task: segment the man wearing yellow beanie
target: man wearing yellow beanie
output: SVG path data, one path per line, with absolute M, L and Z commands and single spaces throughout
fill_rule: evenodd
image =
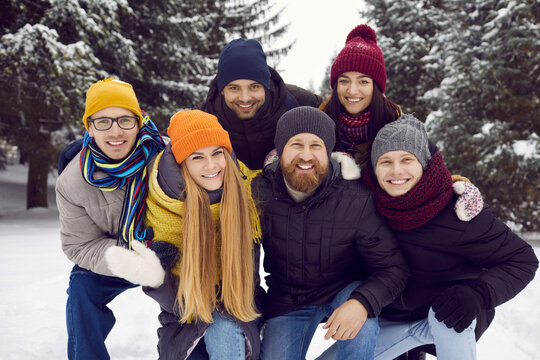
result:
M 141 110 L 134 91 L 130 84 L 116 79 L 104 79 L 91 85 L 86 94 L 86 105 L 82 121 L 86 129 L 81 150 L 65 167 L 56 182 L 56 199 L 60 215 L 62 249 L 68 258 L 76 264 L 71 271 L 66 310 L 66 321 L 68 333 L 68 359 L 110 359 L 104 341 L 116 321 L 107 304 L 124 291 L 137 285 L 114 276 L 104 258 L 105 251 L 110 247 L 116 245 L 137 249 L 141 242 L 151 238 L 152 234 L 142 224 L 144 205 L 147 193 L 146 165 L 164 146 L 163 140 L 152 121 Z M 164 271 L 159 267 L 154 272 Z

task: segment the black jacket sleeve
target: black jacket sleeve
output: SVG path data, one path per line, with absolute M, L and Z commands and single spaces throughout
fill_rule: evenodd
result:
M 357 234 L 357 250 L 366 264 L 371 275 L 351 294 L 351 298 L 359 300 L 367 310 L 370 317 L 374 317 L 379 315 L 383 307 L 393 301 L 405 287 L 409 276 L 409 267 L 406 259 L 391 228 L 387 225 L 386 221 L 376 210 L 373 197 L 371 194 L 363 210 L 361 221 L 358 225 Z
M 473 263 L 481 266 L 484 270 L 477 279 L 486 284 L 489 291 L 489 297 L 487 301 L 487 308 L 493 308 L 513 298 L 533 279 L 538 266 L 538 260 L 531 246 L 524 241 L 494 216 L 492 210 L 488 207 L 470 222 L 462 234 L 462 238 L 457 244 L 460 248 L 456 249 L 461 255 Z

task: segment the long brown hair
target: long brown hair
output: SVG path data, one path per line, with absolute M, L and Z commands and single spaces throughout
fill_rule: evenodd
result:
M 372 100 L 369 107 L 370 113 L 370 120 L 368 126 L 368 132 L 369 140 L 372 141 L 383 126 L 398 119 L 401 115 L 401 110 L 400 106 L 396 104 L 385 96 L 382 93 L 376 82 L 373 82 L 373 91 Z M 340 114 L 347 111 L 340 102 L 337 92 L 337 79 L 332 88 L 332 92 L 326 104 L 323 108 L 323 111 L 333 119 L 336 124 L 336 149 L 340 149 L 341 139 L 340 127 L 339 126 Z
M 258 317 L 254 300 L 254 281 L 253 240 L 249 207 L 249 196 L 243 183 L 242 176 L 236 164 L 227 151 L 223 148 L 226 159 L 222 199 L 220 205 L 219 224 L 216 224 L 212 216 L 209 198 L 205 190 L 197 184 L 189 173 L 184 161 L 181 166 L 185 184 L 185 209 L 183 223 L 183 235 L 181 253 L 181 260 L 177 300 L 181 313 L 180 322 L 197 321 L 212 323 L 212 313 L 218 301 L 222 302 L 229 313 L 241 321 L 248 322 Z M 218 298 L 216 288 L 221 280 L 221 291 Z

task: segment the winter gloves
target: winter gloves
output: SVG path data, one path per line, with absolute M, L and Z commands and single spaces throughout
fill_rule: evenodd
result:
M 164 241 L 152 241 L 150 245 L 150 249 L 154 251 L 158 257 L 160 261 L 162 266 L 165 270 L 169 270 L 176 264 L 179 259 L 179 253 L 178 249 L 174 244 Z
M 481 310 L 487 308 L 488 303 L 485 299 L 489 299 L 489 295 L 486 284 L 478 280 L 474 280 L 462 285 L 458 285 L 448 288 L 437 296 L 432 304 L 432 308 L 438 321 L 444 322 L 448 328 L 452 328 L 459 333 L 463 332 L 479 314 Z
M 484 203 L 480 192 L 478 188 L 468 181 L 455 180 L 456 175 L 452 175 L 453 182 L 453 188 L 455 193 L 459 195 L 454 208 L 458 217 L 462 221 L 470 221 L 482 211 Z
M 105 252 L 105 259 L 108 267 L 113 274 L 118 277 L 123 278 L 135 284 L 139 284 L 145 286 L 158 287 L 163 283 L 165 275 L 165 271 L 162 266 L 160 260 L 154 251 L 148 249 L 145 245 L 138 241 L 132 242 L 132 251 L 120 246 L 111 246 Z

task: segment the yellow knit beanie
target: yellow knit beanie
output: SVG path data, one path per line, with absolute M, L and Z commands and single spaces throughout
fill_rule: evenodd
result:
M 113 78 L 106 78 L 91 85 L 88 90 L 86 96 L 86 101 L 85 112 L 82 119 L 86 129 L 88 130 L 88 118 L 96 112 L 108 107 L 121 107 L 129 110 L 139 117 L 139 127 L 142 127 L 142 114 L 135 92 L 130 84 Z
M 173 115 L 171 118 L 167 133 L 170 138 L 172 146 L 172 151 L 178 164 L 182 163 L 190 154 L 199 149 L 214 145 L 219 145 L 225 147 L 229 153 L 232 153 L 232 146 L 228 134 L 219 123 L 216 116 L 204 112 L 199 110 L 182 110 Z

